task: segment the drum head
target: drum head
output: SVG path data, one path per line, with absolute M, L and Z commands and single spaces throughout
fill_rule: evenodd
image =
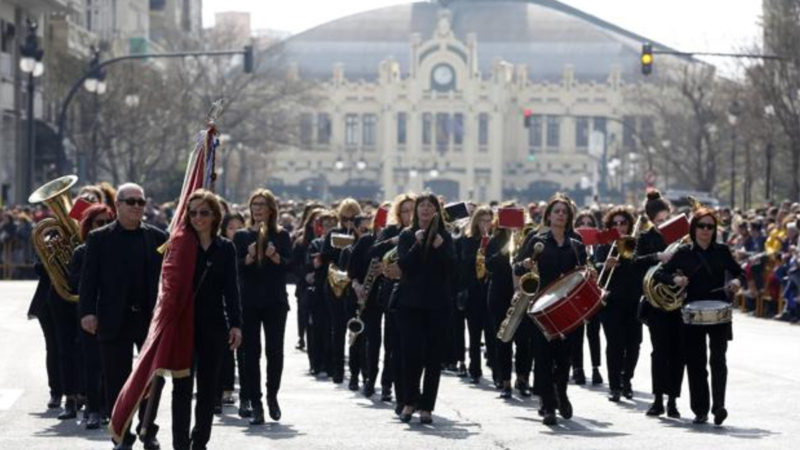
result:
M 689 303 L 684 307 L 689 310 L 704 311 L 708 311 L 724 309 L 730 305 L 724 301 L 714 300 L 700 300 Z
M 583 272 L 577 271 L 566 275 L 547 287 L 536 300 L 531 313 L 536 313 L 546 309 L 562 299 L 568 297 L 571 292 L 584 280 Z

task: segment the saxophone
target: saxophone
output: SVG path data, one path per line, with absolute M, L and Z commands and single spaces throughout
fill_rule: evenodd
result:
M 538 292 L 539 284 L 539 278 L 536 260 L 544 248 L 544 244 L 538 241 L 534 246 L 531 258 L 533 265 L 530 272 L 526 273 L 520 280 L 520 288 L 515 294 L 507 311 L 506 316 L 500 324 L 497 334 L 497 338 L 506 343 L 511 341 L 528 309 L 529 305 Z

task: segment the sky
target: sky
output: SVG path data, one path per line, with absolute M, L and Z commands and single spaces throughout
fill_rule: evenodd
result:
M 758 41 L 761 32 L 759 27 L 762 0 L 561 0 L 562 2 L 648 38 L 682 51 L 737 52 L 751 46 Z M 292 1 L 274 0 L 203 0 L 203 26 L 213 26 L 214 12 L 231 11 L 250 11 L 253 29 L 270 29 L 298 33 L 315 26 L 352 14 L 391 5 L 413 2 L 406 0 L 297 0 Z M 735 64 L 717 59 L 708 59 L 725 72 L 735 70 Z

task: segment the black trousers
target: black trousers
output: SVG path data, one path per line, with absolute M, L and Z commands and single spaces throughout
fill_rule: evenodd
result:
M 667 395 L 673 397 L 680 397 L 685 365 L 683 346 L 683 324 L 680 310 L 669 312 L 653 309 L 648 314 L 647 321 L 652 345 L 651 364 L 652 392 L 657 395 Z
M 224 352 L 219 380 L 218 395 L 218 403 L 225 391 L 231 391 L 235 390 L 236 373 L 238 368 L 239 383 L 240 387 L 239 396 L 243 399 L 248 399 L 246 377 L 244 367 L 244 351 L 241 345 L 237 350 L 233 351 L 228 349 Z
M 609 310 L 604 311 L 603 322 L 603 328 L 607 343 L 606 351 L 609 387 L 613 391 L 621 391 L 625 386 L 629 386 L 637 364 L 642 336 L 642 326 L 636 317 L 636 309 L 627 311 Z
M 556 339 L 548 342 L 538 327 L 534 327 L 534 393 L 540 396 L 543 410 L 552 412 L 556 409 L 559 399 L 567 399 L 567 388 L 569 373 L 571 348 L 573 344 L 569 339 L 571 335 L 565 340 Z
M 730 332 L 730 324 L 723 324 L 719 325 L 684 325 L 684 347 L 689 383 L 691 409 L 696 416 L 708 415 L 709 409 L 708 364 L 711 369 L 711 412 L 725 406 L 725 395 L 727 379 L 726 353 Z
M 465 333 L 466 329 L 465 325 L 466 321 L 466 312 L 454 307 L 450 315 L 450 320 L 448 338 L 448 349 L 446 359 L 444 362 L 447 365 L 454 365 L 459 362 L 464 362 L 466 349 Z
M 490 332 L 494 327 L 490 325 L 490 319 L 488 305 L 488 283 L 483 283 L 479 289 L 470 290 L 469 297 L 467 301 L 466 315 L 469 338 L 469 373 L 471 377 L 482 377 L 481 335 L 483 335 L 483 339 L 486 344 L 487 355 L 490 362 L 494 360 L 495 345 L 496 337 Z
M 587 324 L 581 324 L 573 333 L 571 355 L 571 362 L 573 369 L 579 369 L 583 370 L 584 350 L 584 337 L 588 340 L 592 367 L 599 367 L 601 363 L 600 336 L 600 331 L 601 319 L 599 314 L 593 317 Z
M 348 346 L 348 365 L 351 377 L 352 378 L 358 379 L 361 374 L 366 381 L 367 375 L 365 370 L 366 366 L 365 362 L 366 356 L 366 332 L 365 330 L 354 338 L 353 345 Z M 342 299 L 345 303 L 345 312 L 347 319 L 345 325 L 352 318 L 356 318 L 356 312 L 357 308 L 355 294 L 351 291 Z M 345 339 L 346 343 L 349 343 L 350 337 L 349 329 L 346 328 Z M 364 324 L 366 330 L 366 322 Z M 365 320 L 361 318 L 362 322 Z
M 392 379 L 390 367 L 391 367 L 390 361 L 392 352 L 392 334 L 390 328 L 394 326 L 389 319 L 388 315 L 384 312 L 383 305 L 374 302 L 368 304 L 365 309 L 363 319 L 365 323 L 365 350 L 364 373 L 368 384 L 373 388 L 378 378 L 380 353 L 381 347 L 383 347 L 384 358 L 383 363 L 383 369 L 381 373 L 380 382 L 384 391 L 391 389 Z M 382 326 L 386 328 L 383 334 Z
M 45 358 L 49 391 L 51 397 L 61 397 L 64 393 L 60 375 L 59 350 L 53 314 L 50 311 L 50 307 L 45 301 L 37 317 L 38 321 L 44 337 L 45 343 L 46 358 Z
M 411 405 L 423 411 L 434 411 L 441 375 L 442 364 L 446 349 L 447 325 L 450 319 L 450 312 L 446 309 L 421 309 L 400 307 L 397 312 L 401 338 L 401 352 L 402 364 L 404 405 Z M 422 377 L 422 390 L 420 394 L 420 381 Z
M 494 348 L 494 355 L 492 369 L 494 379 L 501 381 L 510 381 L 512 370 L 512 356 L 513 352 L 512 345 L 516 346 L 516 352 L 513 356 L 517 377 L 526 380 L 530 377 L 533 358 L 532 348 L 533 344 L 532 333 L 533 322 L 524 317 L 511 342 L 506 343 L 496 338 L 496 333 L 505 317 L 511 302 L 511 297 L 490 295 L 488 305 L 493 326 L 491 338 Z
M 103 375 L 101 365 L 100 346 L 96 337 L 81 330 L 80 335 L 80 339 L 83 352 L 83 371 L 84 389 L 87 399 L 87 403 L 86 407 L 89 412 L 109 414 L 110 408 L 105 401 Z
M 51 312 L 56 333 L 56 342 L 58 346 L 58 366 L 63 394 L 67 396 L 73 396 L 82 392 L 82 351 L 79 340 L 79 325 L 77 317 L 77 303 L 66 301 L 54 294 L 49 300 Z
M 106 398 L 110 409 L 112 409 L 122 388 L 132 369 L 134 345 L 140 352 L 148 331 L 150 318 L 146 313 L 140 312 L 128 312 L 118 335 L 112 340 L 100 340 L 101 362 L 105 378 Z M 141 401 L 138 413 L 140 426 L 144 415 L 147 402 Z M 135 437 L 129 430 L 123 439 L 125 443 L 131 444 L 135 441 Z M 155 436 L 159 428 L 155 423 L 148 430 L 151 436 Z
M 276 303 L 265 307 L 244 307 L 243 312 L 243 343 L 245 352 L 244 359 L 246 371 L 246 381 L 248 385 L 248 394 L 254 409 L 263 408 L 261 400 L 262 396 L 261 381 L 261 354 L 262 350 L 261 335 L 262 327 L 265 335 L 264 345 L 266 360 L 266 385 L 267 397 L 276 398 L 280 387 L 284 361 L 284 351 L 283 353 L 285 329 L 288 311 L 288 303 Z
M 231 353 L 227 345 L 228 335 L 227 330 L 203 329 L 202 324 L 195 323 L 195 342 L 193 370 L 190 376 L 173 380 L 172 403 L 172 424 L 173 448 L 177 450 L 189 450 L 191 438 L 191 449 L 205 449 L 210 438 L 213 419 L 213 407 L 217 399 L 219 382 L 224 357 L 225 353 Z M 197 381 L 197 393 L 195 409 L 195 425 L 190 434 L 192 393 L 195 377 Z
M 297 321 L 298 339 L 304 342 L 308 341 L 307 337 L 310 317 L 310 311 L 308 295 L 308 285 L 304 282 L 299 282 L 296 286 L 295 295 L 297 302 Z
M 339 379 L 343 378 L 344 372 L 344 361 L 346 334 L 346 324 L 349 317 L 347 312 L 348 310 L 346 299 L 347 295 L 346 293 L 340 298 L 336 298 L 326 286 L 326 295 L 330 328 L 330 335 L 328 339 L 329 347 L 330 375 L 335 379 Z
M 325 371 L 328 375 L 332 375 L 331 368 L 331 358 L 330 342 L 331 336 L 330 319 L 328 309 L 327 301 L 324 296 L 322 288 L 309 288 L 308 297 L 310 311 L 309 334 L 309 338 L 307 350 L 310 361 L 310 367 L 312 372 L 316 372 Z

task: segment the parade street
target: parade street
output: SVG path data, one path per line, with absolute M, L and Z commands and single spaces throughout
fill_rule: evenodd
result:
M 735 448 L 797 448 L 800 387 L 800 326 L 734 313 L 734 338 L 728 349 L 729 374 L 727 404 L 730 415 L 723 427 L 692 425 L 686 381 L 678 405 L 683 419 L 649 418 L 644 415 L 652 399 L 650 392 L 650 342 L 646 331 L 634 382 L 635 398 L 614 404 L 606 400 L 607 386 L 569 386 L 569 393 L 575 412 L 573 420 L 560 420 L 557 427 L 545 427 L 537 414 L 538 400 L 516 396 L 504 402 L 486 379 L 476 387 L 450 373 L 443 375 L 433 425 L 420 425 L 416 415 L 410 424 L 402 424 L 393 413 L 393 404 L 381 403 L 377 393 L 371 400 L 347 389 L 347 382 L 336 386 L 329 379 L 319 380 L 307 374 L 308 365 L 305 353 L 294 349 L 296 338 L 295 310 L 291 311 L 286 332 L 286 361 L 280 398 L 283 415 L 280 422 L 253 427 L 237 416 L 235 407 L 227 406 L 222 416 L 215 417 L 209 448 L 242 449 L 257 448 L 305 449 L 328 448 L 395 448 L 418 449 L 443 448 L 681 448 L 724 449 Z M 0 449 L 108 449 L 112 446 L 106 429 L 88 431 L 76 421 L 57 421 L 58 410 L 46 410 L 48 394 L 45 371 L 44 342 L 38 323 L 25 318 L 35 282 L 1 282 L 0 287 L 0 362 Z M 157 421 L 161 427 L 158 437 L 163 448 L 171 448 L 171 381 L 167 381 Z M 605 379 L 605 354 L 602 371 Z

